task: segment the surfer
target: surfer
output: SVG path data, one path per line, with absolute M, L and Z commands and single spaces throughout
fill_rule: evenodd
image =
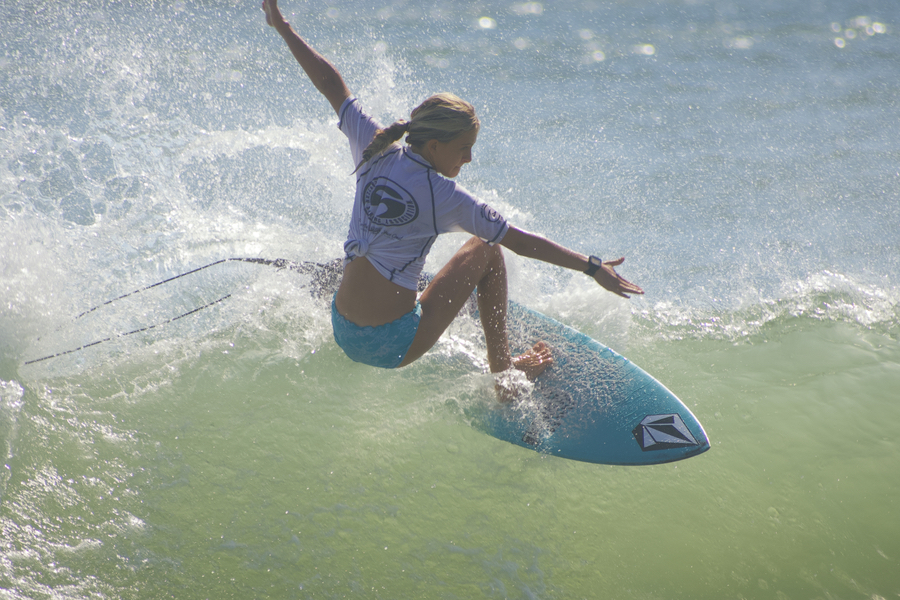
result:
M 356 167 L 357 188 L 348 238 L 344 245 L 343 278 L 331 304 L 335 340 L 351 359 L 381 368 L 406 367 L 429 350 L 451 323 L 475 289 L 486 342 L 490 372 L 500 373 L 515 367 L 532 380 L 553 363 L 551 348 L 539 341 L 523 355 L 512 357 L 507 332 L 507 276 L 501 245 L 517 254 L 588 274 L 607 290 L 626 298 L 644 291 L 615 273 L 624 258 L 607 261 L 575 252 L 537 235 L 512 226 L 498 213 L 472 196 L 452 180 L 471 159 L 480 124 L 471 104 L 447 92 L 431 96 L 414 109 L 409 120 L 399 120 L 385 129 L 364 113 L 334 66 L 303 40 L 285 20 L 275 0 L 263 0 L 267 23 L 278 31 L 309 78 L 338 114 L 340 129 L 348 138 Z M 440 232 L 466 231 L 473 235 L 437 274 L 417 300 L 417 282 L 429 250 Z M 396 143 L 406 134 L 405 147 Z

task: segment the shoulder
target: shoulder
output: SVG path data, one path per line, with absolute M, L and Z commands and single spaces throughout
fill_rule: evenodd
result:
M 357 98 L 353 97 L 349 97 L 344 100 L 338 111 L 339 122 L 337 127 L 341 128 L 345 119 L 349 112 L 356 114 L 361 112 Z
M 362 108 L 360 103 L 356 97 L 348 97 L 342 104 L 338 112 L 339 121 L 337 126 L 341 129 L 345 129 L 345 125 L 349 125 L 356 121 L 363 120 L 373 120 Z
M 477 198 L 459 183 L 443 176 L 433 171 L 431 175 L 436 192 L 443 197 L 456 203 L 478 203 Z
M 471 196 L 463 187 L 456 182 L 438 173 L 430 163 L 416 153 L 408 146 L 404 146 L 402 156 L 407 160 L 411 166 L 411 171 L 417 172 L 422 176 L 426 178 L 430 186 L 436 195 L 442 198 L 451 196 L 461 193 L 467 196 Z
M 382 128 L 382 124 L 365 111 L 358 99 L 354 97 L 350 97 L 345 100 L 337 113 L 339 118 L 338 124 L 338 128 L 345 132 L 349 129 L 357 129 L 362 128 L 369 129 L 373 128 L 378 129 Z
M 361 159 L 362 152 L 370 142 L 381 125 L 361 108 L 358 100 L 351 96 L 343 102 L 338 112 L 339 119 L 338 127 L 347 137 L 350 143 L 354 163 L 358 164 Z

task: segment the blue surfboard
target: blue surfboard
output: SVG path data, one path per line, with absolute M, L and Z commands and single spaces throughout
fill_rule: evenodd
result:
M 587 462 L 615 465 L 645 465 L 672 462 L 695 456 L 709 449 L 709 442 L 703 427 L 687 407 L 668 389 L 632 362 L 578 331 L 517 303 L 510 302 L 508 322 L 511 343 L 526 348 L 538 340 L 546 342 L 553 350 L 554 364 L 535 380 L 533 391 L 510 403 L 483 406 L 471 416 L 475 427 L 499 439 L 546 454 Z
M 709 449 L 709 442 L 703 428 L 687 407 L 665 387 L 637 366 L 588 336 L 515 302 L 510 302 L 508 318 L 511 345 L 526 349 L 539 339 L 551 346 L 555 363 L 535 380 L 533 389 L 507 404 L 492 402 L 468 413 L 474 425 L 492 436 L 532 450 L 569 459 L 613 465 L 636 465 L 666 463 L 695 456 Z M 306 285 L 315 297 L 327 297 L 337 289 L 341 275 L 341 259 L 322 264 L 309 261 L 296 263 L 282 259 L 228 258 L 217 261 L 114 298 L 75 317 L 76 321 L 112 303 L 215 266 L 233 262 L 252 263 L 293 271 L 307 279 Z M 78 353 L 116 339 L 159 328 L 227 300 L 229 294 L 179 315 L 141 326 L 136 329 L 94 338 L 76 347 L 61 348 L 23 363 L 28 365 Z M 427 275 L 420 280 L 420 290 L 424 289 L 429 279 Z

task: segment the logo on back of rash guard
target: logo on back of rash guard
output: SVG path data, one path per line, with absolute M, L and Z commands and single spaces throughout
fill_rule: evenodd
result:
M 365 186 L 363 197 L 364 210 L 373 223 L 384 226 L 401 226 L 411 222 L 417 218 L 419 210 L 414 198 L 403 188 L 387 178 L 377 177 Z

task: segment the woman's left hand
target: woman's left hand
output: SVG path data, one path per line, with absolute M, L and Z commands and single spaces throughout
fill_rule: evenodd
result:
M 596 282 L 607 290 L 625 298 L 629 298 L 629 294 L 644 294 L 643 290 L 638 286 L 621 277 L 613 268 L 620 265 L 626 260 L 622 257 L 615 260 L 603 261 L 600 267 L 593 276 Z

